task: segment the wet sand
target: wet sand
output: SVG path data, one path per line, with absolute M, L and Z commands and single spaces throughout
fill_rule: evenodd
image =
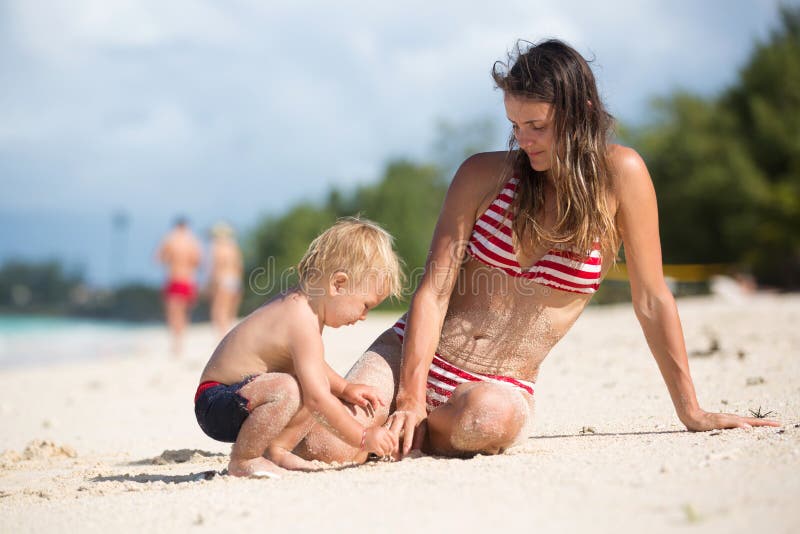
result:
M 192 398 L 200 373 L 215 344 L 214 334 L 208 325 L 192 326 L 184 359 L 169 357 L 166 334 L 155 330 L 127 345 L 131 350 L 108 358 L 0 371 L 3 387 L 0 404 L 0 532 L 223 532 L 415 532 L 419 529 L 464 531 L 583 532 L 799 532 L 800 526 L 800 332 L 800 296 L 759 295 L 734 303 L 713 296 L 678 301 L 698 395 L 703 408 L 745 414 L 751 410 L 772 411 L 784 427 L 689 434 L 679 422 L 630 306 L 590 307 L 544 362 L 536 389 L 537 408 L 532 437 L 503 455 L 466 460 L 425 457 L 312 473 L 292 473 L 279 480 L 244 480 L 222 475 L 230 446 L 207 439 L 194 422 Z M 345 372 L 371 340 L 394 321 L 396 315 L 376 315 L 360 325 L 325 332 L 327 357 L 336 370 Z

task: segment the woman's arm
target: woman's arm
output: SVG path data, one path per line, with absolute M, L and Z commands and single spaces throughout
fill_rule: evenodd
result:
M 645 164 L 635 150 L 617 146 L 612 156 L 615 173 L 615 190 L 618 202 L 617 223 L 625 248 L 625 255 L 630 281 L 634 310 L 669 391 L 679 419 L 691 431 L 754 426 L 780 426 L 775 422 L 761 419 L 740 417 L 735 415 L 704 412 L 699 406 L 690 372 L 681 325 L 675 301 L 664 280 L 658 224 L 658 214 L 655 191 Z
M 470 234 L 481 203 L 497 185 L 497 180 L 504 161 L 502 153 L 487 153 L 473 156 L 464 162 L 457 172 L 448 190 L 433 236 L 423 277 L 412 299 L 405 331 L 398 391 L 395 412 L 390 419 L 390 428 L 398 435 L 402 432 L 402 454 L 407 454 L 411 448 L 416 427 L 426 418 L 426 384 L 429 367 L 438 344 L 451 293 L 456 282 Z

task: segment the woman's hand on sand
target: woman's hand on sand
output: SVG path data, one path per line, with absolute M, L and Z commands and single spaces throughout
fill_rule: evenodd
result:
M 367 452 L 371 452 L 383 457 L 389 457 L 397 448 L 398 444 L 397 437 L 384 427 L 380 426 L 366 429 L 364 447 Z
M 339 398 L 344 401 L 360 407 L 364 408 L 371 417 L 374 413 L 375 409 L 379 406 L 386 406 L 385 402 L 380 398 L 378 390 L 374 387 L 362 384 L 355 384 L 349 383 L 342 392 Z
M 400 458 L 405 456 L 414 448 L 419 448 L 422 443 L 426 429 L 426 425 L 422 424 L 427 419 L 427 414 L 423 406 L 422 410 L 398 410 L 391 414 L 384 426 L 388 426 L 389 431 L 398 439 L 398 443 L 403 446 L 398 450 L 393 452 L 398 452 Z
M 684 423 L 689 431 L 705 431 L 717 429 L 747 428 L 763 426 L 780 427 L 780 423 L 776 421 L 762 418 L 746 417 L 742 417 L 737 415 L 724 413 L 711 413 L 700 410 L 695 414 L 685 419 Z

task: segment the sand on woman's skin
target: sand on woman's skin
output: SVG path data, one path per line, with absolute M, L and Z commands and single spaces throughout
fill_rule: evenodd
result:
M 166 335 L 152 332 L 135 344 L 136 352 L 108 359 L 0 371 L 0 532 L 182 532 L 186 531 L 293 532 L 415 532 L 419 529 L 477 531 L 650 532 L 800 532 L 800 340 L 800 296 L 758 295 L 737 304 L 710 297 L 678 300 L 691 360 L 692 371 L 702 407 L 745 414 L 750 410 L 774 411 L 784 427 L 701 433 L 687 433 L 675 416 L 669 397 L 629 305 L 590 308 L 545 362 L 536 388 L 537 408 L 533 437 L 504 455 L 467 460 L 424 457 L 314 473 L 293 473 L 278 480 L 242 480 L 217 474 L 226 466 L 229 446 L 204 437 L 193 419 L 192 398 L 200 372 L 215 342 L 209 326 L 193 326 L 188 338 L 188 356 L 178 361 L 169 356 Z M 361 325 L 326 332 L 327 355 L 335 369 L 345 371 L 375 335 L 391 324 L 396 315 L 376 315 Z

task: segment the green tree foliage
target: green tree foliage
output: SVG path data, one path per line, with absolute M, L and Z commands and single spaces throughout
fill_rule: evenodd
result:
M 81 274 L 77 272 L 67 272 L 59 262 L 55 261 L 35 262 L 11 261 L 0 267 L 0 308 L 13 310 L 18 312 L 45 311 L 50 312 L 64 310 L 69 306 L 74 292 L 82 285 L 83 279 Z
M 396 249 L 406 264 L 405 269 L 409 279 L 408 289 L 412 292 L 421 276 L 430 242 L 448 184 L 437 166 L 416 164 L 408 161 L 394 161 L 387 166 L 382 180 L 375 186 L 369 186 L 359 189 L 355 196 L 355 207 L 366 217 L 376 221 L 389 231 L 396 238 Z
M 768 195 L 763 175 L 748 157 L 736 135 L 731 114 L 718 105 L 684 93 L 656 102 L 658 113 L 657 126 L 647 128 L 635 139 L 635 145 L 645 158 L 658 195 L 664 263 L 705 263 L 738 261 L 744 251 L 740 236 L 758 220 L 754 201 Z
M 75 305 L 70 311 L 70 315 L 98 319 L 110 319 L 134 322 L 162 322 L 164 317 L 162 295 L 161 289 L 138 283 L 132 283 L 120 286 L 111 291 L 89 293 L 87 300 Z M 208 309 L 207 302 L 201 299 L 197 306 L 192 309 L 192 320 L 208 320 Z
M 753 271 L 761 282 L 795 288 L 800 278 L 800 118 L 800 8 L 782 8 L 782 23 L 765 43 L 758 44 L 733 87 L 718 97 L 707 100 L 681 92 L 655 102 L 656 120 L 645 128 L 632 132 L 630 138 L 645 158 L 658 193 L 662 241 L 665 263 L 731 262 Z
M 69 315 L 101 319 L 114 319 L 132 321 L 151 321 L 163 319 L 161 289 L 142 284 L 128 284 L 112 290 L 92 289 L 86 285 L 80 272 L 67 270 L 59 261 L 30 262 L 24 261 L 9 261 L 0 268 L 0 312 L 19 314 Z M 197 316 L 208 318 L 207 306 L 203 303 L 194 311 Z
M 758 222 L 749 236 L 753 241 L 746 257 L 764 281 L 787 286 L 797 286 L 800 282 L 800 7 L 786 7 L 781 8 L 781 26 L 773 31 L 768 41 L 757 45 L 749 61 L 741 71 L 739 83 L 724 96 L 722 102 L 735 116 L 739 132 L 750 158 L 763 173 L 767 187 L 766 196 L 758 199 Z
M 724 105 L 732 110 L 738 120 L 741 136 L 747 143 L 748 153 L 772 182 L 781 181 L 787 174 L 800 172 L 800 79 L 800 7 L 791 8 L 785 7 L 781 9 L 782 25 L 772 33 L 769 41 L 757 45 L 749 61 L 741 71 L 740 80 L 723 98 Z

